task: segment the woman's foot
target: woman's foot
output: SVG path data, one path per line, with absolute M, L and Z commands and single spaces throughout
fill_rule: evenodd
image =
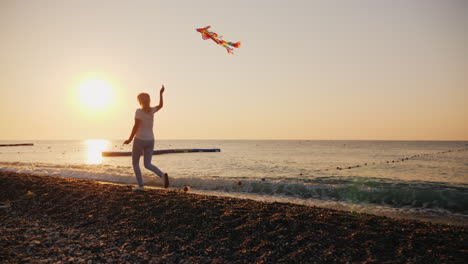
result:
M 137 187 L 133 187 L 132 190 L 135 191 L 144 191 L 144 187 L 143 186 L 139 186 Z
M 164 173 L 163 177 L 164 187 L 164 188 L 168 188 L 169 184 L 169 178 L 167 173 Z

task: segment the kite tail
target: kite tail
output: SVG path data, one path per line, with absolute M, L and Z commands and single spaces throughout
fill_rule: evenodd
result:
M 230 42 L 228 43 L 231 47 L 232 46 L 236 48 L 239 48 L 241 46 L 241 42 L 239 41 L 235 43 Z
M 233 54 L 233 49 L 229 46 L 229 42 L 223 41 L 220 43 L 223 47 L 225 47 L 227 51 L 229 54 Z

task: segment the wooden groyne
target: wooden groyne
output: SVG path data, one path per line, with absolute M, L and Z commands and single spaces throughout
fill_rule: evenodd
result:
M 5 147 L 20 146 L 34 146 L 34 144 L 32 143 L 22 143 L 18 144 L 0 144 L 0 147 Z
M 165 149 L 163 150 L 155 150 L 153 151 L 153 155 L 165 154 L 176 153 L 182 153 L 201 152 L 219 152 L 222 150 L 218 149 Z M 130 156 L 133 154 L 130 152 L 102 152 L 102 156 L 106 157 L 125 156 Z

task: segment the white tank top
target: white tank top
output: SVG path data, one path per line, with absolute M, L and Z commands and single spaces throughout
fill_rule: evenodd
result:
M 143 140 L 154 140 L 153 127 L 154 114 L 156 111 L 156 107 L 151 107 L 151 111 L 147 112 L 140 108 L 136 110 L 135 115 L 135 119 L 139 119 L 140 120 L 140 124 L 134 137 Z

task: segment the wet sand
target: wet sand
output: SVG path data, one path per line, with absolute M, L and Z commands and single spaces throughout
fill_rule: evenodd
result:
M 468 257 L 468 232 L 466 227 L 397 219 L 284 203 L 271 203 L 239 199 L 191 194 L 176 190 L 153 189 L 142 192 L 133 192 L 130 185 L 101 184 L 97 181 L 4 172 L 0 172 L 0 263 L 7 263 L 161 263 L 344 263 L 348 262 L 383 263 L 463 263 Z

